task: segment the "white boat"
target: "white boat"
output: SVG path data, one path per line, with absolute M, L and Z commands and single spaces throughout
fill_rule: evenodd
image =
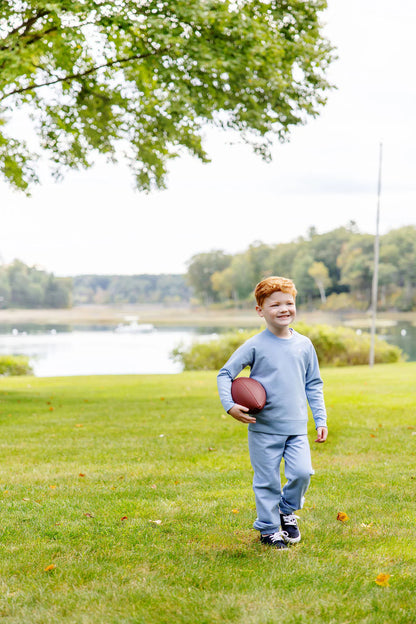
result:
M 130 334 L 139 333 L 149 333 L 155 331 L 155 327 L 151 324 L 147 323 L 139 323 L 136 321 L 132 321 L 127 324 L 120 324 L 116 327 L 115 332 L 120 333 L 132 333 Z

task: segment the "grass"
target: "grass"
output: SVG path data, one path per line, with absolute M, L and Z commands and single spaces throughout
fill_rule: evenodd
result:
M 414 383 L 416 363 L 323 370 L 331 434 L 326 445 L 315 445 L 312 426 L 310 434 L 315 472 L 304 509 L 299 512 L 303 542 L 282 553 L 261 545 L 252 526 L 255 516 L 245 427 L 224 414 L 217 398 L 214 373 L 187 373 L 171 376 L 125 376 L 42 379 L 33 377 L 0 379 L 1 462 L 0 467 L 0 616 L 5 623 L 116 624 L 210 624 L 215 622 L 254 624 L 287 624 L 412 623 L 416 621 L 414 523 L 416 508 L 416 436 Z M 391 574 L 388 587 L 378 586 L 374 581 L 379 574 Z M 337 521 L 338 511 L 348 514 L 348 522 Z

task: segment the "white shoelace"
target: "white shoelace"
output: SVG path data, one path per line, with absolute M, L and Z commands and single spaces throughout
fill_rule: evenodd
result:
M 289 536 L 288 535 L 287 532 L 283 531 L 279 531 L 269 536 L 271 540 L 273 543 L 279 541 L 285 541 L 284 538 Z
M 287 515 L 283 515 L 285 525 L 292 525 L 296 526 L 297 524 L 297 519 L 301 518 L 300 517 L 294 514 L 291 514 Z

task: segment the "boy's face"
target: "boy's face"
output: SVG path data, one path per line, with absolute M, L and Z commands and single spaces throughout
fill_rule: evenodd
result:
M 264 318 L 268 329 L 277 335 L 286 336 L 290 335 L 289 328 L 290 324 L 294 321 L 296 314 L 295 298 L 290 294 L 278 291 L 273 293 L 266 298 L 261 306 L 256 305 L 256 310 L 260 317 Z

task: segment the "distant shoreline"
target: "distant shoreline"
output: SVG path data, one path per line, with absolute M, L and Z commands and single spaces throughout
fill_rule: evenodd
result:
M 8 309 L 0 310 L 0 324 L 38 324 L 51 325 L 55 324 L 76 325 L 117 325 L 135 319 L 143 323 L 151 323 L 157 327 L 206 327 L 253 328 L 263 326 L 261 321 L 253 309 L 238 309 L 216 310 L 200 307 L 169 307 L 146 305 L 124 305 L 118 306 L 90 305 L 72 307 L 71 309 Z M 298 320 L 308 323 L 321 323 L 333 325 L 370 326 L 370 316 L 365 313 L 333 313 L 325 311 L 308 311 L 298 310 Z M 377 325 L 382 326 L 391 325 L 401 321 L 409 322 L 416 326 L 416 311 L 404 313 L 380 312 L 377 316 Z

